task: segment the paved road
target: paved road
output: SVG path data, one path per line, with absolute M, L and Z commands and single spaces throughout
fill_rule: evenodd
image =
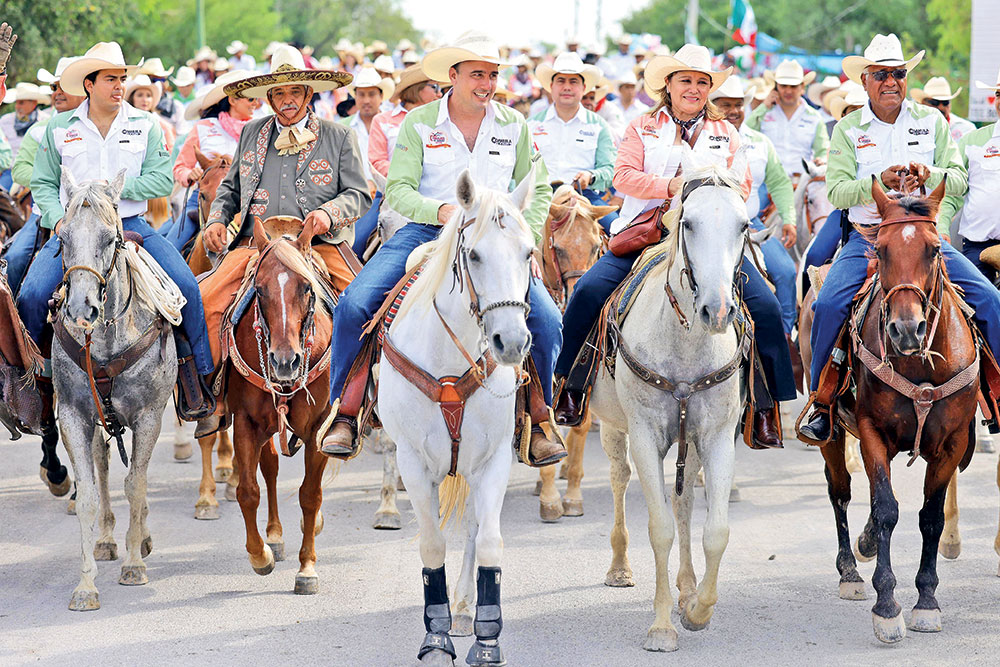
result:
M 237 505 L 223 502 L 221 521 L 201 522 L 192 519 L 199 469 L 196 463 L 174 463 L 170 437 L 163 436 L 150 468 L 149 520 L 155 547 L 147 561 L 149 584 L 141 588 L 117 585 L 120 563 L 99 562 L 102 610 L 86 613 L 68 612 L 67 603 L 80 574 L 78 519 L 65 513 L 65 500 L 52 498 L 37 479 L 37 438 L 0 445 L 0 662 L 4 664 L 245 664 L 411 665 L 423 635 L 417 530 L 404 494 L 400 495 L 405 527 L 399 532 L 376 532 L 369 527 L 377 502 L 382 463 L 370 451 L 345 466 L 326 492 L 324 533 L 318 538 L 320 593 L 310 597 L 292 595 L 299 535 L 296 487 L 302 472 L 302 458 L 281 461 L 280 493 L 288 559 L 265 578 L 252 573 L 243 547 L 244 533 Z M 722 566 L 719 604 L 709 629 L 696 634 L 681 629 L 679 654 L 646 654 L 640 647 L 652 618 L 653 562 L 646 534 L 646 513 L 640 485 L 633 481 L 627 497 L 632 560 L 637 586 L 615 590 L 602 585 L 610 557 L 611 500 L 606 460 L 594 433 L 586 452 L 585 516 L 546 526 L 538 521 L 533 471 L 516 464 L 504 508 L 504 649 L 511 665 L 672 665 L 680 659 L 705 664 L 885 664 L 996 664 L 1000 635 L 1000 580 L 992 545 L 997 525 L 996 455 L 978 455 L 960 480 L 964 550 L 958 561 L 940 563 L 939 599 L 944 613 L 944 632 L 934 635 L 910 634 L 899 646 L 882 646 L 872 636 L 869 602 L 838 600 L 834 530 L 818 453 L 793 442 L 782 452 L 753 452 L 739 445 L 736 472 L 743 500 L 731 506 L 731 541 Z M 908 469 L 897 461 L 894 477 L 902 508 L 893 546 L 898 600 L 907 612 L 917 600 L 913 582 L 918 560 L 921 464 Z M 116 539 L 123 552 L 128 509 L 122 492 L 123 468 L 112 456 L 112 493 L 118 520 Z M 856 535 L 866 517 L 867 481 L 855 477 L 850 519 Z M 458 574 L 460 538 L 453 532 L 447 564 L 452 577 Z M 455 641 L 461 659 L 473 640 L 464 637 Z M 694 514 L 703 517 L 704 503 L 699 497 Z M 870 579 L 872 563 L 860 569 Z M 695 550 L 696 567 L 701 567 L 700 549 Z

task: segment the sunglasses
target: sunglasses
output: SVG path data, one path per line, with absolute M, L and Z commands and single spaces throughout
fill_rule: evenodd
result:
M 431 88 L 432 90 L 436 92 L 440 92 L 440 85 L 436 83 L 429 83 L 425 85 Z
M 950 106 L 950 100 L 943 100 L 927 99 L 925 104 L 935 107 L 943 107 Z
M 909 71 L 904 68 L 898 68 L 900 69 L 886 70 L 878 70 L 870 73 L 871 78 L 878 82 L 885 82 L 891 75 L 895 80 L 900 81 L 905 80 Z

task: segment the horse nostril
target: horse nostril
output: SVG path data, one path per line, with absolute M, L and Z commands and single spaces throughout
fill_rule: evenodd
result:
M 737 314 L 737 307 L 734 305 L 730 305 L 727 316 L 727 321 L 732 322 L 735 318 Z
M 711 325 L 711 312 L 708 306 L 702 306 L 699 312 L 701 319 L 705 325 Z
M 887 327 L 887 332 L 890 338 L 894 339 L 898 339 L 900 336 L 899 328 L 895 322 L 890 322 Z
M 90 306 L 87 315 L 87 320 L 90 324 L 96 322 L 99 317 L 99 308 L 92 306 Z
M 917 337 L 922 339 L 925 336 L 927 327 L 926 320 L 921 320 L 917 325 L 916 329 L 916 333 Z
M 302 360 L 302 354 L 298 353 L 295 353 L 292 358 L 291 363 L 293 369 L 297 369 L 301 368 Z
M 494 347 L 499 353 L 503 352 L 505 347 L 502 340 L 501 336 L 498 334 L 494 334 L 492 338 L 492 342 Z

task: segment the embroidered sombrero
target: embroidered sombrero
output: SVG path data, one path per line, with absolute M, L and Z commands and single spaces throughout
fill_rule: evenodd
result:
M 318 70 L 306 69 L 302 55 L 296 48 L 284 43 L 275 49 L 271 59 L 269 73 L 249 77 L 225 86 L 224 94 L 247 98 L 264 98 L 271 88 L 287 85 L 302 85 L 310 87 L 315 92 L 329 91 L 350 84 L 353 78 L 351 74 L 329 70 Z

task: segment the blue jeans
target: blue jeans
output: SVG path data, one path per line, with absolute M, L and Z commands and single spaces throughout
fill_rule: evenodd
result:
M 754 322 L 756 343 L 767 385 L 775 401 L 793 400 L 797 393 L 781 317 L 781 309 L 778 301 L 753 263 L 744 257 L 740 271 L 746 276 L 743 286 L 743 298 Z M 556 366 L 556 372 L 564 377 L 568 373 L 588 334 L 596 321 L 606 300 L 627 275 L 638 254 L 618 258 L 609 252 L 604 254 L 577 283 L 566 309 L 563 322 L 564 342 Z
M 11 169 L 7 169 L 0 172 L 0 188 L 1 188 L 9 192 L 13 184 Z
M 12 293 L 16 297 L 23 279 L 35 253 L 35 245 L 37 240 L 39 215 L 33 213 L 23 227 L 13 237 L 4 256 L 7 262 L 6 275 L 8 284 Z
M 382 192 L 377 192 L 368 211 L 354 223 L 354 231 L 355 235 L 352 248 L 356 256 L 360 259 L 363 255 L 369 239 L 371 235 L 377 227 L 380 205 L 384 195 Z
M 844 212 L 836 208 L 828 217 L 811 241 L 801 265 L 802 287 L 803 297 L 808 290 L 810 285 L 806 272 L 809 267 L 820 266 L 833 259 L 842 237 L 842 221 Z
M 122 219 L 124 230 L 139 233 L 143 238 L 145 248 L 177 285 L 187 301 L 181 312 L 183 319 L 181 326 L 191 346 L 199 373 L 206 375 L 212 372 L 214 367 L 210 350 L 201 296 L 195 277 L 177 250 L 151 227 L 146 222 L 142 216 L 133 216 Z M 36 343 L 40 342 L 48 313 L 48 301 L 62 279 L 63 272 L 59 238 L 54 234 L 37 254 L 26 275 L 17 302 L 19 312 L 29 333 Z
M 849 316 L 852 299 L 863 284 L 867 273 L 868 253 L 872 247 L 856 230 L 852 230 L 849 238 L 830 270 L 814 304 L 814 317 L 811 334 L 812 361 L 810 390 L 814 391 L 818 388 L 819 375 L 833 352 L 838 334 Z M 975 310 L 974 318 L 994 355 L 1000 352 L 1000 292 L 977 270 L 975 265 L 963 256 L 948 243 L 942 239 L 942 251 L 950 280 L 964 291 L 966 300 Z
M 986 249 L 1000 244 L 1000 240 L 993 239 L 985 241 L 979 242 L 963 240 L 961 253 L 992 283 L 996 283 L 998 273 L 996 269 L 989 265 L 984 263 L 980 258 L 980 253 Z
M 166 238 L 179 252 L 183 252 L 184 247 L 199 231 L 198 213 L 199 199 L 199 188 L 193 187 L 180 219 L 169 219 L 157 230 L 159 234 Z
M 595 206 L 604 206 L 608 204 L 601 198 L 605 193 L 601 192 L 596 192 L 588 188 L 581 193 Z M 619 218 L 619 211 L 614 211 L 600 218 L 599 223 L 607 234 L 610 236 L 610 230 L 613 222 Z
M 780 237 L 774 236 L 760 245 L 767 271 L 774 284 L 776 295 L 781 308 L 783 329 L 785 333 L 790 334 L 795 324 L 797 316 L 796 279 L 796 270 L 795 265 L 781 241 Z M 765 224 L 756 217 L 752 223 L 754 229 L 763 229 Z
M 334 311 L 332 341 L 335 352 L 331 363 L 331 402 L 340 396 L 344 388 L 349 371 L 361 349 L 360 332 L 382 304 L 386 295 L 405 273 L 406 260 L 412 250 L 421 244 L 436 238 L 441 230 L 439 226 L 410 222 L 392 236 L 367 263 L 343 293 Z M 547 404 L 551 405 L 553 365 L 562 342 L 560 313 L 541 282 L 531 278 L 528 298 L 531 308 L 527 321 L 527 326 L 532 335 L 531 355 L 537 369 Z

